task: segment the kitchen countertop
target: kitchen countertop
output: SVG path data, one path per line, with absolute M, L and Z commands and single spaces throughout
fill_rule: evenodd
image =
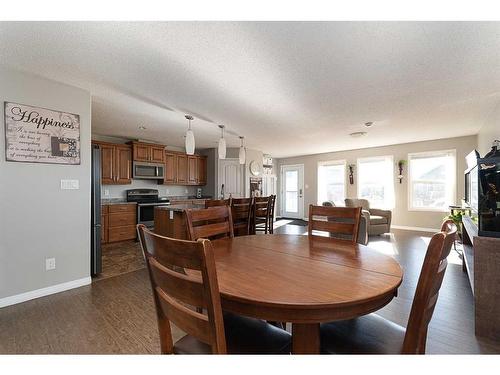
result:
M 155 207 L 155 209 L 160 210 L 164 210 L 177 212 L 181 212 L 185 210 L 186 209 L 204 209 L 204 205 L 184 204 L 175 204 L 177 205 L 172 205 Z
M 110 198 L 106 199 L 101 199 L 101 205 L 107 205 L 124 204 L 138 204 L 135 202 L 127 202 L 126 199 L 122 198 Z

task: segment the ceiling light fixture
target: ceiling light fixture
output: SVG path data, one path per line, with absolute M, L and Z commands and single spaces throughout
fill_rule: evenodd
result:
M 367 127 L 371 127 L 373 124 L 373 122 L 369 121 L 371 122 L 365 122 L 365 124 L 363 124 Z
M 243 144 L 244 137 L 242 136 L 239 137 L 241 142 L 239 152 L 239 163 L 241 164 L 245 164 L 246 158 L 246 152 L 245 148 Z
M 368 132 L 361 131 L 359 132 L 354 132 L 349 134 L 351 137 L 358 138 L 366 135 L 367 133 Z
M 193 131 L 191 129 L 191 122 L 194 118 L 190 115 L 185 115 L 185 117 L 188 121 L 188 130 L 186 131 L 185 142 L 185 148 L 186 154 L 191 155 L 193 155 L 195 151 L 195 140 Z
M 223 125 L 219 125 L 219 127 L 221 130 L 221 137 L 218 142 L 218 155 L 219 159 L 225 159 L 226 157 L 226 142 L 224 136 L 224 130 L 225 126 Z
M 138 128 L 140 129 L 138 130 L 146 130 L 146 127 L 142 125 L 141 124 Z

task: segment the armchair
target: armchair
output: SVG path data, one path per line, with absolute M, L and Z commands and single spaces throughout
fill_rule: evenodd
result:
M 392 217 L 392 213 L 390 210 L 386 210 L 370 208 L 369 201 L 365 199 L 350 199 L 348 197 L 345 201 L 345 207 L 362 207 L 362 215 L 367 217 L 367 231 L 368 235 L 378 235 L 390 232 L 391 223 Z

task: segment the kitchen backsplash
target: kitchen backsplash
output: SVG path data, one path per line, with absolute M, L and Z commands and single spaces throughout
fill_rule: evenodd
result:
M 179 196 L 196 195 L 196 187 L 190 186 L 162 185 L 152 181 L 145 180 L 141 180 L 133 179 L 131 184 L 125 185 L 101 185 L 101 199 L 118 198 L 126 198 L 126 190 L 138 188 L 144 188 L 157 189 L 160 196 Z M 106 193 L 110 193 L 107 196 Z

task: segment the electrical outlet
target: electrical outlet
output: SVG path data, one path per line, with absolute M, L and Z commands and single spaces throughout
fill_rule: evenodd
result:
M 170 193 L 170 191 L 167 187 L 166 191 L 166 195 L 169 195 Z
M 109 196 L 109 189 L 104 189 L 104 196 Z
M 54 270 L 56 267 L 55 258 L 47 258 L 46 261 L 46 271 L 50 270 Z
M 187 189 L 185 189 L 185 194 L 188 194 L 189 192 L 189 190 Z

